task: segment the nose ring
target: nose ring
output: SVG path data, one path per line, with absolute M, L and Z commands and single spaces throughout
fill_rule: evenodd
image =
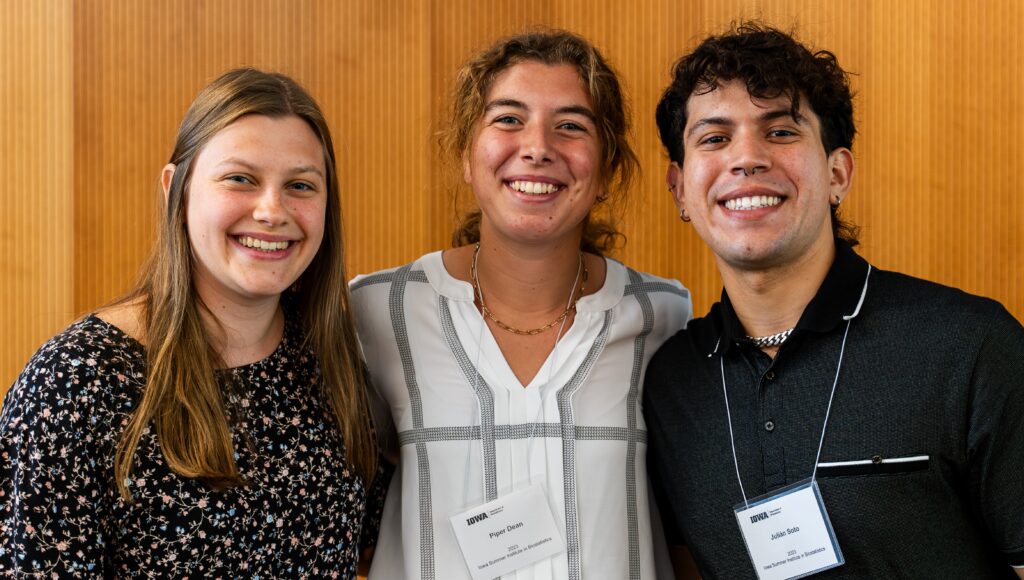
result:
M 749 171 L 745 168 L 742 169 L 744 177 L 745 176 L 749 176 L 753 175 L 757 173 L 758 169 L 757 167 L 752 167 Z

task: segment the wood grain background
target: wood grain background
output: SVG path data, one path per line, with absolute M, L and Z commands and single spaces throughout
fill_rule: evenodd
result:
M 686 225 L 679 222 L 663 183 L 666 160 L 657 140 L 652 111 L 674 60 L 707 33 L 720 31 L 733 19 L 755 17 L 797 32 L 809 44 L 834 51 L 854 77 L 859 135 L 854 148 L 859 170 L 844 210 L 862 228 L 862 253 L 879 267 L 902 271 L 995 298 L 1024 319 L 1022 155 L 1024 128 L 1024 7 L 1017 0 L 838 0 L 657 0 L 630 2 L 611 0 L 319 0 L 0 0 L 0 241 L 0 270 L 4 299 L 0 304 L 0 391 L 11 382 L 39 344 L 74 319 L 123 292 L 132 282 L 153 238 L 158 206 L 157 177 L 170 152 L 176 126 L 196 91 L 224 69 L 246 64 L 285 72 L 306 85 L 326 110 L 338 147 L 350 276 L 402 263 L 447 244 L 454 218 L 450 194 L 454 183 L 436 153 L 434 138 L 450 79 L 462 60 L 498 37 L 537 24 L 568 28 L 589 37 L 619 69 L 633 105 L 635 141 L 645 171 L 625 227 L 630 242 L 617 257 L 637 268 L 680 279 L 695 293 L 695 311 L 702 314 L 719 295 L 721 285 L 710 254 Z

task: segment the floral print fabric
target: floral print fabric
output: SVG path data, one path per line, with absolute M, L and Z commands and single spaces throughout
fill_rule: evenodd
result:
M 146 376 L 144 347 L 109 324 L 91 315 L 50 340 L 36 353 L 8 393 L 0 420 L 0 574 L 37 574 L 43 577 L 96 576 L 301 578 L 306 577 L 354 577 L 359 551 L 376 539 L 386 479 L 379 475 L 369 493 L 347 460 L 344 442 L 318 394 L 319 369 L 314 355 L 300 348 L 301 330 L 289 322 L 284 339 L 272 355 L 253 364 L 223 372 L 227 405 L 235 419 L 234 443 L 239 470 L 249 485 L 218 492 L 169 470 L 152 431 L 145 431 L 137 451 L 130 489 L 134 502 L 122 501 L 113 481 L 113 460 L 118 440 L 140 395 Z

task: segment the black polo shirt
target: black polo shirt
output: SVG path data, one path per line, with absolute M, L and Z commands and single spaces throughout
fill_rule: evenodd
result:
M 725 292 L 706 317 L 695 320 L 661 347 L 647 369 L 643 409 L 649 433 L 648 466 L 670 543 L 688 545 L 705 578 L 756 578 L 732 510 L 742 499 L 731 447 L 719 360 L 724 366 L 739 472 L 748 499 L 811 477 L 849 314 L 849 332 L 817 473 L 818 484 L 846 563 L 819 575 L 823 578 L 1016 578 L 1010 566 L 1024 564 L 1024 329 L 999 303 L 898 273 L 875 270 L 840 241 L 835 262 L 792 333 L 772 360 L 748 341 Z

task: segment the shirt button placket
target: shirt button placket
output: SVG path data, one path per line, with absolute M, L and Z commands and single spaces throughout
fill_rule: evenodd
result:
M 765 483 L 767 487 L 775 487 L 785 483 L 784 440 L 775 432 L 778 426 L 775 417 L 779 416 L 781 401 L 780 385 L 777 384 L 777 371 L 770 367 L 760 376 L 760 389 L 763 394 L 764 405 L 762 409 L 762 442 L 764 453 Z

